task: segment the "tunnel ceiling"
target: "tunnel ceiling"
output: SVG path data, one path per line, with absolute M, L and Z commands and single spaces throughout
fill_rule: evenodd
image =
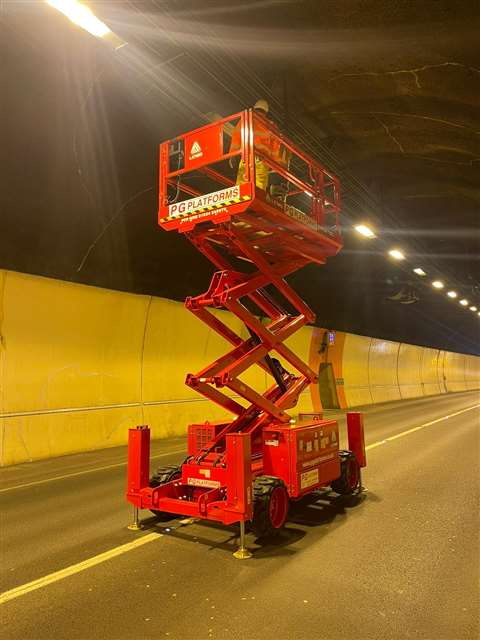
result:
M 323 268 L 309 267 L 295 277 L 295 284 L 317 312 L 319 324 L 368 335 L 478 353 L 479 317 L 430 287 L 431 279 L 439 278 L 480 309 L 479 229 L 480 193 L 480 101 L 479 2 L 339 0 L 335 2 L 266 0 L 243 2 L 154 1 L 133 2 L 97 2 L 90 5 L 128 45 L 117 52 L 74 26 L 45 3 L 4 3 L 2 11 L 4 58 L 2 86 L 8 103 L 3 123 L 6 155 L 0 237 L 0 267 L 118 289 L 181 299 L 206 287 L 211 268 L 180 236 L 161 232 L 155 224 L 157 145 L 161 140 L 202 124 L 208 112 L 227 114 L 250 105 L 259 97 L 266 97 L 280 127 L 339 175 L 343 186 L 345 251 Z M 370 221 L 378 231 L 378 239 L 369 242 L 357 237 L 350 227 L 358 221 Z M 400 291 L 415 291 L 419 301 L 406 305 L 388 299 Z M 405 263 L 393 264 L 385 254 L 396 245 L 409 257 Z M 429 275 L 424 280 L 411 273 L 414 266 L 422 266 Z

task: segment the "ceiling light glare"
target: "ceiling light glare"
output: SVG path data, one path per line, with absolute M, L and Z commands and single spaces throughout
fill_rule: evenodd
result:
M 477 311 L 477 307 L 475 306 L 470 306 L 469 309 L 470 310 L 474 312 Z
M 419 267 L 413 269 L 413 272 L 422 277 L 427 275 L 425 271 L 421 268 Z
M 451 298 L 453 299 L 457 298 L 457 293 L 454 291 L 448 291 L 447 295 Z
M 376 236 L 375 234 L 369 226 L 362 224 L 358 224 L 360 225 L 355 225 L 354 229 L 361 235 L 367 238 L 375 238 Z
M 436 280 L 432 282 L 432 286 L 437 289 L 443 289 L 444 287 L 444 285 L 442 281 Z
M 108 26 L 98 19 L 88 7 L 75 0 L 45 0 L 48 4 L 62 13 L 74 23 L 81 27 L 96 37 L 103 37 L 111 31 Z
M 468 306 L 469 303 L 467 299 L 463 299 L 459 301 L 462 306 Z
M 404 256 L 403 252 L 398 249 L 393 249 L 389 251 L 389 255 L 396 260 L 398 260 L 400 261 L 405 259 L 405 254 Z

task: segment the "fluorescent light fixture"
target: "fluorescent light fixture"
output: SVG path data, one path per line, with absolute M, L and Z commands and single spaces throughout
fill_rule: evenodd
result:
M 413 272 L 420 276 L 425 276 L 427 275 L 425 271 L 422 268 L 418 267 L 413 269 Z
M 470 310 L 474 312 L 477 311 L 477 307 L 475 306 L 470 306 L 469 309 Z
M 76 0 L 45 0 L 48 4 L 62 13 L 73 22 L 87 31 L 91 34 L 97 37 L 103 37 L 111 32 L 108 26 L 98 19 L 88 7 Z
M 444 287 L 444 285 L 442 281 L 436 280 L 432 282 L 432 286 L 437 289 L 443 289 Z
M 451 299 L 457 298 L 457 293 L 454 291 L 448 291 L 447 295 L 451 298 L 453 298 Z
M 404 256 L 403 252 L 398 249 L 393 249 L 389 251 L 389 255 L 396 260 L 404 260 L 405 258 L 405 254 Z
M 368 238 L 375 238 L 376 236 L 372 229 L 366 225 L 362 224 L 357 224 L 359 225 L 355 225 L 354 229 L 361 235 Z
M 467 299 L 462 299 L 461 301 L 460 299 L 460 304 L 463 306 L 468 306 L 469 303 Z

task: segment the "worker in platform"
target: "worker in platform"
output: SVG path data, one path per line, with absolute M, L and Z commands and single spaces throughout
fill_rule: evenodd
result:
M 287 166 L 287 160 L 285 150 L 277 136 L 280 132 L 276 124 L 268 117 L 269 109 L 268 101 L 261 99 L 254 104 L 254 111 L 268 120 L 268 124 L 259 120 L 255 120 L 254 127 L 254 141 L 255 149 L 260 151 L 274 160 L 283 166 Z M 270 170 L 268 166 L 259 156 L 255 156 L 256 187 L 268 192 L 269 182 L 269 174 Z M 241 122 L 239 122 L 232 135 L 230 151 L 240 150 L 241 146 Z M 245 174 L 245 166 L 243 160 L 241 160 L 238 167 L 236 183 L 239 184 L 246 181 Z

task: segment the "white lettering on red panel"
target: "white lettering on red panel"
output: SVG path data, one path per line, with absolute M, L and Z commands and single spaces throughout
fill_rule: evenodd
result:
M 307 461 L 302 464 L 302 468 L 307 468 L 311 466 L 317 465 L 323 462 L 333 459 L 335 456 L 334 452 L 331 454 L 315 458 Z

